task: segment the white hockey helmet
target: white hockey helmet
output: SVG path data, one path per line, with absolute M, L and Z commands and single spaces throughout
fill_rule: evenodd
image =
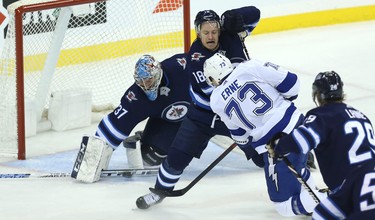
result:
M 206 82 L 210 85 L 215 86 L 217 86 L 222 79 L 233 71 L 233 67 L 229 59 L 223 55 L 219 53 L 215 53 L 214 55 L 205 61 L 203 69 L 204 70 L 204 74 L 206 78 Z

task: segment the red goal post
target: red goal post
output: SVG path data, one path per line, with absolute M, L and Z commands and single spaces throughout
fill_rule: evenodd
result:
M 190 45 L 191 32 L 190 27 L 190 0 L 145 0 L 139 1 L 127 0 L 22 0 L 8 6 L 9 23 L 1 58 L 0 87 L 0 139 L 0 156 L 15 156 L 21 160 L 26 158 L 26 137 L 35 135 L 46 130 L 54 130 L 54 126 L 49 119 L 49 113 L 50 101 L 55 92 L 60 92 L 82 90 L 89 90 L 90 98 L 94 109 L 116 106 L 127 87 L 133 83 L 133 75 L 135 61 L 143 54 L 153 54 L 159 61 L 176 53 L 187 51 Z

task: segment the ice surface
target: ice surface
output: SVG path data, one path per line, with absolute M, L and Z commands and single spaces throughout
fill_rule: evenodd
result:
M 78 183 L 69 178 L 29 179 L 0 179 L 0 219 L 9 220 L 63 220 L 72 219 L 85 220 L 148 219 L 152 220 L 219 219 L 260 219 L 264 220 L 287 219 L 310 219 L 306 217 L 284 218 L 277 214 L 268 198 L 262 170 L 255 167 L 251 162 L 247 162 L 240 153 L 231 153 L 186 194 L 182 197 L 165 199 L 162 203 L 147 210 L 136 209 L 135 201 L 138 197 L 148 192 L 148 188 L 154 185 L 156 176 L 127 178 L 119 177 L 107 177 L 94 184 L 86 184 Z M 311 97 L 311 84 L 316 74 L 321 71 L 334 70 L 340 74 L 344 82 L 344 89 L 347 95 L 347 102 L 365 113 L 370 119 L 375 120 L 375 108 L 373 104 L 375 100 L 374 78 L 373 66 L 375 62 L 375 21 L 305 29 L 249 37 L 246 42 L 251 57 L 270 61 L 286 67 L 300 75 L 302 85 L 300 95 L 296 102 L 297 106 L 305 112 L 314 106 Z M 38 147 L 28 148 L 28 160 L 20 161 L 0 158 L 0 173 L 38 173 L 71 172 L 81 135 L 95 132 L 95 126 L 83 130 L 74 130 L 62 136 L 53 132 L 44 134 L 37 138 L 27 140 Z M 194 160 L 185 171 L 176 189 L 183 188 L 224 151 L 212 142 L 199 160 Z M 114 154 L 109 168 L 123 168 L 127 166 L 124 148 L 119 148 Z M 52 138 L 56 140 L 68 139 L 72 142 L 69 146 L 56 148 L 47 142 Z M 323 186 L 319 173 L 315 171 L 313 174 L 318 185 Z

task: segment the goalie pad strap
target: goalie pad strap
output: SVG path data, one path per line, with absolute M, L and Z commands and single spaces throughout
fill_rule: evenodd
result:
M 112 148 L 101 139 L 97 137 L 93 136 L 83 136 L 80 148 L 71 175 L 71 177 L 83 182 L 90 183 L 97 182 L 100 178 L 100 174 L 103 169 L 107 169 L 111 156 L 113 152 L 113 148 Z

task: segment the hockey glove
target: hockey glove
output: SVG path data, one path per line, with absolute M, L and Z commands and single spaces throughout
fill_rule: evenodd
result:
M 233 10 L 228 10 L 222 14 L 221 19 L 221 25 L 223 29 L 229 32 L 234 34 L 245 31 L 245 24 L 242 15 L 234 12 Z
M 265 164 L 265 163 L 263 159 L 263 154 L 256 154 L 251 158 L 253 162 L 253 163 L 257 166 L 261 168 L 264 168 Z
M 141 148 L 141 152 L 144 164 L 147 166 L 151 167 L 155 166 L 159 166 L 166 157 L 168 155 L 161 154 L 163 153 L 158 152 L 158 150 L 150 146 L 144 145 L 142 143 Z
M 277 145 L 281 137 L 285 136 L 286 134 L 282 132 L 279 132 L 270 139 L 266 146 L 267 149 L 270 157 L 272 158 L 279 159 L 280 159 L 287 155 L 285 153 L 285 155 L 277 153 Z
M 255 165 L 261 168 L 263 168 L 265 165 L 263 158 L 263 156 L 258 154 L 258 152 L 251 146 L 251 142 L 250 140 L 247 144 L 243 145 L 238 145 L 243 152 L 245 153 L 246 157 L 249 161 L 251 158 Z

